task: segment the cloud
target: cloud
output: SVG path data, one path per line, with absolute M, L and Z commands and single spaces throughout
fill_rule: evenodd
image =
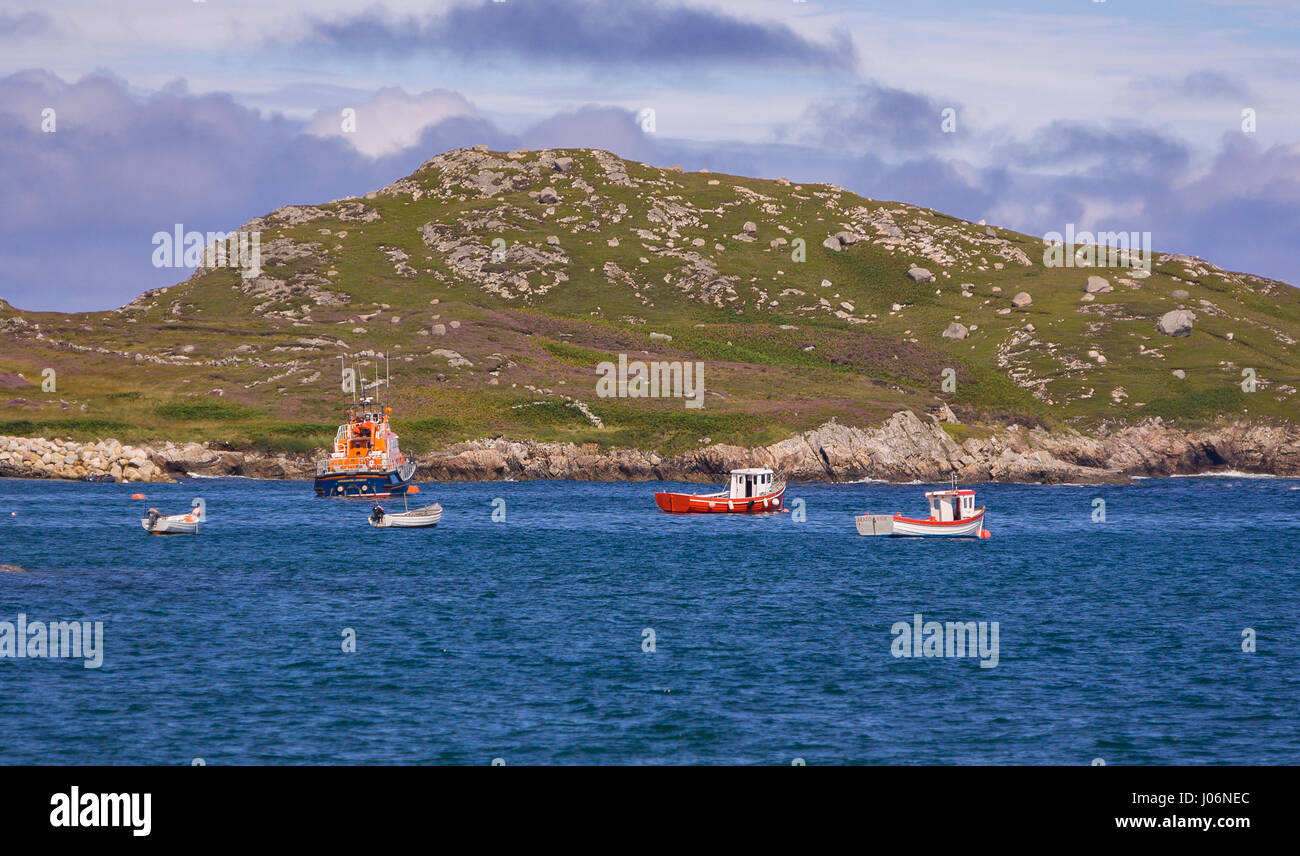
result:
M 1091 181 L 1118 184 L 1130 183 L 1145 184 L 1154 179 L 1167 180 L 1186 171 L 1191 157 L 1190 150 L 1185 143 L 1147 128 L 1132 126 L 1111 126 L 1095 123 L 1056 121 L 1036 130 L 1025 139 L 1012 141 L 994 151 L 994 160 L 1023 168 L 1039 170 L 1049 168 L 1087 177 Z
M 1250 88 L 1244 83 L 1221 72 L 1212 70 L 1201 70 L 1189 73 L 1179 78 L 1152 81 L 1153 88 L 1158 90 L 1163 89 L 1170 94 L 1190 99 L 1217 99 L 1246 100 L 1254 97 Z
M 346 140 L 359 152 L 374 157 L 393 154 L 416 145 L 424 131 L 452 118 L 471 121 L 477 118 L 474 106 L 460 94 L 444 90 L 435 90 L 411 95 L 398 88 L 380 89 L 373 97 L 359 104 L 320 110 L 306 127 L 306 133 L 321 137 L 339 137 Z M 346 108 L 354 113 L 345 119 L 342 112 Z
M 954 104 L 943 104 L 925 95 L 868 81 L 854 88 L 850 96 L 816 102 L 807 109 L 799 125 L 783 129 L 782 135 L 809 145 L 845 151 L 896 151 L 905 152 L 928 151 L 954 141 L 957 137 L 943 131 L 944 110 L 958 110 Z
M 508 147 L 514 140 L 480 119 L 454 115 L 423 131 L 411 146 L 389 156 L 369 157 L 339 138 L 305 134 L 301 123 L 247 109 L 225 95 L 194 95 L 179 81 L 142 100 L 131 96 L 124 82 L 98 74 L 70 84 L 40 70 L 0 78 L 0 148 L 7 168 L 0 170 L 0 286 L 4 299 L 24 308 L 101 309 L 119 306 L 146 289 L 172 284 L 189 273 L 151 266 L 151 235 L 179 223 L 199 231 L 227 231 L 285 204 L 317 202 L 367 192 L 409 173 L 434 152 L 477 143 Z M 41 110 L 48 106 L 56 109 L 56 132 L 41 131 Z
M 522 143 L 531 148 L 575 148 L 579 147 L 598 148 L 616 152 L 622 157 L 632 160 L 649 161 L 657 159 L 663 154 L 642 128 L 635 113 L 629 110 L 589 105 L 575 111 L 559 113 L 531 127 L 521 134 Z
M 841 31 L 824 44 L 808 40 L 783 23 L 746 20 L 723 13 L 684 5 L 662 5 L 646 0 L 535 0 L 501 3 L 485 1 L 454 6 L 441 15 L 392 17 L 377 9 L 359 15 L 312 22 L 303 46 L 370 56 L 405 56 L 445 52 L 466 58 L 497 55 L 530 61 L 599 64 L 606 70 L 613 65 L 664 66 L 728 63 L 748 65 L 784 65 L 816 70 L 851 69 L 857 61 L 851 39 Z
M 13 14 L 0 10 L 0 41 L 8 41 L 40 36 L 48 35 L 54 32 L 54 26 L 51 18 L 47 13 L 36 11 L 30 11 L 17 14 Z
M 123 80 L 97 74 L 70 84 L 42 70 L 0 77 L 0 199 L 0 296 L 23 308 L 77 310 L 112 308 L 145 290 L 175 283 L 189 272 L 153 268 L 151 235 L 181 222 L 188 230 L 227 231 L 283 205 L 312 203 L 364 193 L 403 177 L 439 151 L 482 143 L 496 149 L 593 146 L 648 163 L 805 182 L 832 182 L 869 197 L 903 201 L 1040 235 L 1073 222 L 1079 229 L 1152 232 L 1156 250 L 1200 255 L 1223 267 L 1300 282 L 1293 224 L 1300 222 L 1300 145 L 1263 145 L 1244 133 L 1225 134 L 1209 161 L 1196 160 L 1182 141 L 1149 129 L 1060 122 L 1045 126 L 1021 138 L 991 142 L 982 163 L 908 142 L 933 133 L 928 122 L 913 126 L 908 116 L 924 117 L 938 101 L 919 95 L 903 99 L 902 134 L 869 125 L 887 117 L 893 93 L 873 89 L 857 111 L 813 110 L 805 141 L 757 143 L 671 139 L 645 132 L 633 111 L 595 104 L 558 112 L 516 134 L 500 129 L 455 92 L 383 90 L 358 103 L 358 132 L 372 119 L 376 126 L 360 151 L 349 134 L 323 133 L 339 114 L 331 108 L 307 124 L 245 108 L 225 94 L 191 94 L 179 80 L 144 98 L 135 97 Z M 851 139 L 854 127 L 889 145 L 848 150 L 835 145 Z M 57 132 L 41 131 L 41 111 L 50 106 L 57 112 Z
M 1159 228 L 1185 252 L 1209 257 L 1212 261 L 1242 272 L 1281 277 L 1300 286 L 1300 265 L 1296 259 L 1295 244 L 1300 215 L 1300 144 L 1263 146 L 1242 133 L 1225 133 L 1220 150 L 1207 170 L 1172 190 L 1163 202 Z

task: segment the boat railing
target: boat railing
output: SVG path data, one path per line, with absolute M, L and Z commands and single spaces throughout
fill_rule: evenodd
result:
M 375 471 L 376 467 L 371 467 L 369 457 L 357 459 L 334 459 L 317 461 L 317 475 L 323 475 L 329 472 Z M 385 470 L 390 468 L 381 456 L 377 467 Z

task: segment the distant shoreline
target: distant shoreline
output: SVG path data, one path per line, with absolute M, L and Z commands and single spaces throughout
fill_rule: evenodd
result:
M 957 442 L 939 421 L 904 409 L 873 429 L 832 422 L 771 445 L 751 448 L 716 443 L 673 456 L 632 449 L 603 450 L 572 444 L 500 439 L 486 439 L 452 444 L 437 452 L 415 454 L 418 480 L 441 482 L 572 480 L 614 482 L 666 481 L 713 483 L 732 469 L 748 466 L 769 466 L 791 481 L 834 482 L 938 483 L 954 478 L 964 483 L 1088 484 L 1129 482 L 1132 478 L 1222 474 L 1300 476 L 1300 426 L 1236 422 L 1193 430 L 1170 427 L 1155 420 L 1089 435 L 1007 426 L 978 426 L 988 436 Z M 73 480 L 101 474 L 128 483 L 166 482 L 189 477 L 238 476 L 265 479 L 309 479 L 315 476 L 315 460 L 325 454 L 227 450 L 199 444 L 130 445 L 111 440 L 88 442 L 39 438 L 0 437 L 0 477 Z

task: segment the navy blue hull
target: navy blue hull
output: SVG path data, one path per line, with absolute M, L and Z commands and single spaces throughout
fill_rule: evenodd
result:
M 316 495 L 321 497 L 354 498 L 385 497 L 394 494 L 404 493 L 411 482 L 410 478 L 403 479 L 399 470 L 386 473 L 340 473 L 317 476 L 314 484 Z

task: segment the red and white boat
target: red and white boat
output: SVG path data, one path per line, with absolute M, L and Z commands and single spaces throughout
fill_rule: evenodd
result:
M 767 468 L 748 468 L 730 471 L 730 488 L 719 492 L 705 495 L 664 492 L 656 492 L 655 502 L 661 510 L 672 513 L 760 513 L 780 511 L 786 485 L 783 479 L 776 477 L 772 470 Z
M 896 512 L 892 515 L 867 513 L 855 517 L 857 532 L 865 536 L 918 537 L 967 537 L 990 538 L 990 533 L 984 527 L 986 508 L 982 506 L 975 508 L 975 490 L 959 490 L 954 487 L 948 490 L 928 491 L 925 495 L 930 505 L 930 517 L 924 520 L 905 517 Z

